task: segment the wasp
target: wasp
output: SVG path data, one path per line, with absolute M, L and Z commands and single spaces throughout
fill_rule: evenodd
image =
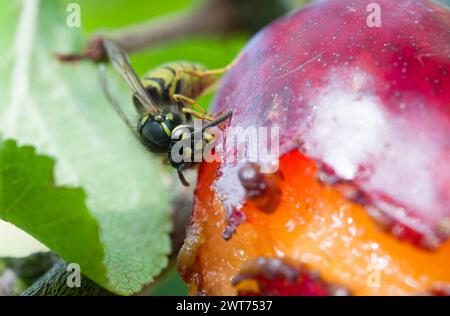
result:
M 167 162 L 176 169 L 179 177 L 183 185 L 189 185 L 182 172 L 193 165 L 193 156 L 195 151 L 203 148 L 215 140 L 212 134 L 207 133 L 207 129 L 216 126 L 225 121 L 233 114 L 230 110 L 218 116 L 214 117 L 201 108 L 195 100 L 200 96 L 210 91 L 218 81 L 216 76 L 224 73 L 233 67 L 237 59 L 224 68 L 209 70 L 201 64 L 186 62 L 175 62 L 167 63 L 151 71 L 141 80 L 137 75 L 131 65 L 127 55 L 120 47 L 111 40 L 105 39 L 103 45 L 112 65 L 127 84 L 132 93 L 132 99 L 135 109 L 139 116 L 136 124 L 132 123 L 109 91 L 106 77 L 104 64 L 100 64 L 100 79 L 102 88 L 110 103 L 119 116 L 145 147 L 151 152 L 157 154 L 167 154 Z M 177 142 L 187 141 L 191 142 L 182 156 L 189 158 L 175 161 L 172 156 L 172 149 Z M 194 129 L 192 122 L 194 117 L 207 122 L 200 128 Z M 197 138 L 201 142 L 194 143 Z

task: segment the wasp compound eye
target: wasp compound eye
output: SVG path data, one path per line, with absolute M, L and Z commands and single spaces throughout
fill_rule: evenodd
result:
M 151 151 L 155 153 L 161 153 L 165 152 L 170 145 L 170 136 L 166 132 L 163 127 L 161 123 L 153 120 L 149 118 L 142 126 L 139 131 L 141 138 L 141 142 Z
M 138 123 L 138 130 L 141 138 L 141 142 L 152 152 L 157 153 L 163 153 L 167 151 L 170 146 L 171 142 L 172 131 L 180 124 L 180 120 L 179 116 L 172 113 L 163 114 L 152 117 L 148 115 L 144 115 Z

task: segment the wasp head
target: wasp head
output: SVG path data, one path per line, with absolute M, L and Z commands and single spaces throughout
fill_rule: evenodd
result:
M 181 124 L 181 120 L 180 116 L 172 112 L 165 113 L 154 115 L 148 114 L 144 114 L 138 122 L 137 128 L 142 143 L 153 153 L 163 153 L 167 152 L 172 142 L 171 138 L 173 130 L 179 125 Z

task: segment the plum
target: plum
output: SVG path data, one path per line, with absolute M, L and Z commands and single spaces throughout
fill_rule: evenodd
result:
M 209 294 L 237 294 L 231 281 L 247 263 L 258 258 L 285 258 L 320 275 L 321 284 L 338 284 L 355 294 L 407 294 L 432 292 L 433 284 L 449 284 L 450 274 L 447 268 L 450 258 L 450 149 L 450 12 L 448 8 L 426 0 L 371 1 L 325 0 L 315 2 L 276 21 L 258 33 L 245 48 L 239 62 L 224 78 L 213 106 L 215 113 L 233 109 L 233 115 L 228 127 L 279 127 L 279 154 L 270 161 L 256 161 L 260 166 L 279 163 L 278 176 L 252 175 L 258 182 L 271 184 L 255 191 L 254 183 L 242 175 L 249 166 L 247 161 L 224 160 L 220 163 L 203 163 L 200 168 L 192 221 L 202 229 L 196 231 L 199 244 L 181 249 L 181 258 L 191 257 L 188 269 L 179 262 L 184 279 L 192 285 L 191 291 Z M 371 274 L 380 272 L 382 286 L 370 282 Z M 371 23 L 374 14 L 378 14 L 378 24 Z M 261 192 L 275 198 L 267 202 Z
M 370 205 L 406 227 L 393 226 L 392 231 L 400 235 L 407 228 L 422 237 L 412 239 L 422 246 L 433 248 L 450 234 L 450 15 L 448 9 L 428 1 L 377 1 L 380 8 L 381 27 L 369 27 L 366 22 L 369 14 L 366 10 L 371 1 L 320 1 L 277 21 L 256 36 L 246 48 L 241 62 L 225 79 L 214 106 L 215 111 L 233 109 L 232 127 L 247 127 L 278 126 L 281 131 L 281 154 L 296 148 L 319 163 L 324 174 L 323 179 L 329 182 L 346 182 L 355 186 L 364 196 L 362 203 Z M 241 205 L 244 195 L 235 172 L 228 172 L 236 166 L 224 163 L 220 169 L 224 175 L 217 180 L 217 188 L 235 207 Z

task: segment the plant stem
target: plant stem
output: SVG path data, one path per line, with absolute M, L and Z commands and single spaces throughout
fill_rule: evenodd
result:
M 289 11 L 291 7 L 288 1 L 282 0 L 203 0 L 196 8 L 188 10 L 159 19 L 154 20 L 128 28 L 96 33 L 88 40 L 85 50 L 78 54 L 57 54 L 57 58 L 62 61 L 75 61 L 83 59 L 88 59 L 97 62 L 106 60 L 106 53 L 103 47 L 102 40 L 106 37 L 110 38 L 116 42 L 126 51 L 130 53 L 181 38 L 204 35 L 224 36 L 234 32 L 254 33 L 274 19 Z

